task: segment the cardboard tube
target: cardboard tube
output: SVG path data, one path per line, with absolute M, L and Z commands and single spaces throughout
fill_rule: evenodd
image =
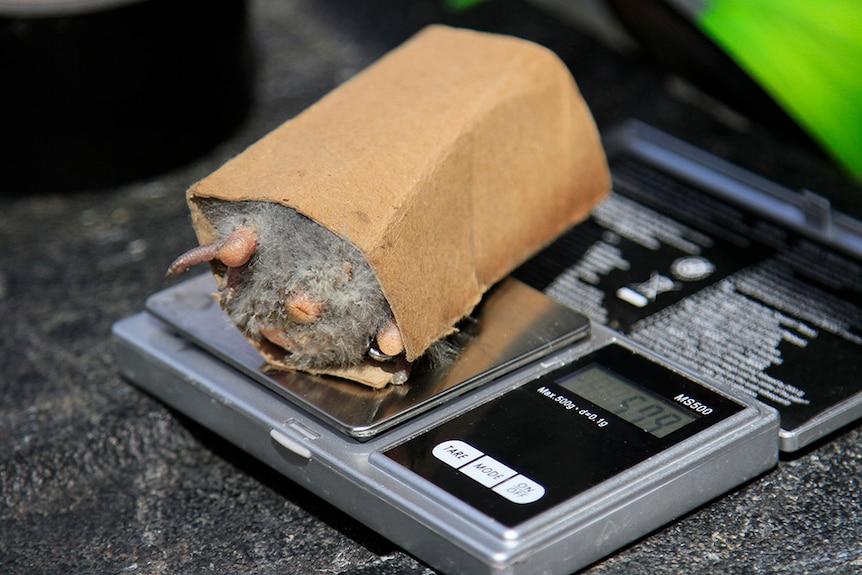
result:
M 213 241 L 212 229 L 195 203 L 204 197 L 230 201 L 261 200 L 282 203 L 309 217 L 358 247 L 374 270 L 401 330 L 407 359 L 413 361 L 471 311 L 488 288 L 589 213 L 610 189 L 610 177 L 595 123 L 566 66 L 549 50 L 522 39 L 432 25 L 253 145 L 187 191 L 195 227 L 201 244 Z

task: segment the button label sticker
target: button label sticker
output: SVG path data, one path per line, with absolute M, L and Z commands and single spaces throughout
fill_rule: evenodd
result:
M 531 503 L 538 500 L 544 495 L 545 491 L 544 487 L 530 479 L 521 475 L 517 475 L 511 479 L 495 487 L 493 491 L 501 495 L 507 499 L 515 503 L 522 504 Z
M 485 456 L 475 462 L 460 468 L 461 472 L 487 487 L 492 487 L 516 475 L 516 471 L 510 468 L 488 456 Z
M 433 448 L 432 453 L 437 459 L 458 470 L 482 485 L 491 489 L 499 495 L 516 504 L 525 504 L 535 502 L 544 496 L 546 490 L 543 486 L 513 469 L 489 456 L 467 443 L 459 440 L 449 440 L 438 444 Z
M 441 443 L 434 447 L 432 454 L 438 459 L 457 469 L 483 456 L 483 452 L 462 441 L 456 440 L 452 440 Z

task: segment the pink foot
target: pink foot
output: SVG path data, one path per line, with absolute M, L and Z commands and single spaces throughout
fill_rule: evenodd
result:
M 383 354 L 390 356 L 395 356 L 400 354 L 404 349 L 403 338 L 395 320 L 392 320 L 377 334 L 377 349 Z

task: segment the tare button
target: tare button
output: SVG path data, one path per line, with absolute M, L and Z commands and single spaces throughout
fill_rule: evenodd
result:
M 544 487 L 531 479 L 520 474 L 515 470 L 489 456 L 467 443 L 459 440 L 451 440 L 436 444 L 431 453 L 439 460 L 456 469 L 477 482 L 512 502 L 519 504 L 531 503 L 540 499 L 545 493 Z
M 483 456 L 483 452 L 462 441 L 456 440 L 452 440 L 436 445 L 432 451 L 433 455 L 438 459 L 457 469 Z

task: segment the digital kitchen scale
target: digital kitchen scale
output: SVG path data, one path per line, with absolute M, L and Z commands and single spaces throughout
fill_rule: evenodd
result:
M 812 195 L 797 205 L 793 195 L 636 123 L 607 140 L 616 190 L 595 214 L 486 295 L 453 364 L 432 371 L 420 371 L 405 385 L 377 390 L 327 377 L 266 371 L 258 353 L 231 327 L 211 295 L 215 284 L 209 274 L 170 287 L 150 297 L 145 311 L 114 324 L 117 360 L 125 376 L 179 411 L 212 429 L 444 573 L 572 573 L 775 466 L 780 448 L 795 449 L 861 416 L 857 316 L 845 315 L 843 325 L 833 315 L 860 310 L 859 238 L 856 223 L 833 213 Z M 826 341 L 845 363 L 816 376 L 841 391 L 816 390 L 783 378 L 782 364 Z M 790 287 L 821 302 L 816 315 L 810 310 L 790 310 Z M 805 254 L 818 254 L 816 277 L 832 283 L 814 286 L 809 269 L 801 280 Z M 750 357 L 725 341 L 725 332 L 736 331 Z M 761 340 L 721 323 L 751 328 Z M 849 272 L 826 267 L 856 262 Z M 675 209 L 684 193 L 691 209 Z M 756 274 L 772 275 L 777 288 Z

